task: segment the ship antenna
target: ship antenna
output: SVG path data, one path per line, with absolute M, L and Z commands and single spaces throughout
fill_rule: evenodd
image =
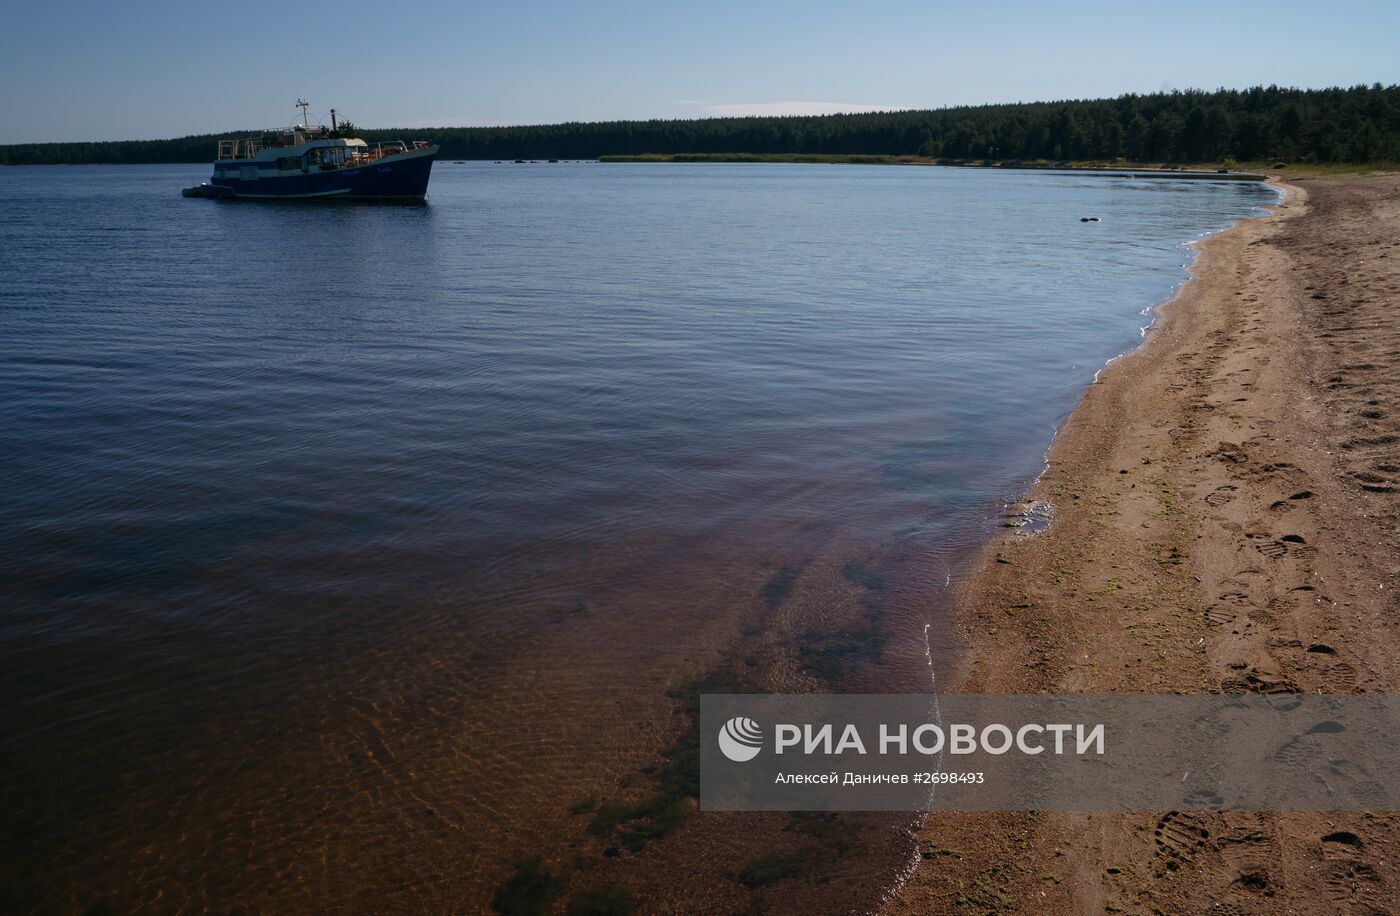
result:
M 307 115 L 307 110 L 310 103 L 298 97 L 298 99 L 295 106 L 303 109 L 303 118 L 304 128 L 309 129 L 309 123 Z

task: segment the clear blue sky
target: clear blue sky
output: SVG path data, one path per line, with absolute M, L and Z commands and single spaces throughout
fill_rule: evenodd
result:
M 248 2 L 46 0 L 9 5 L 0 21 L 0 142 L 144 138 L 285 125 L 296 115 L 295 98 L 308 97 L 316 116 L 335 106 L 364 127 L 501 124 L 725 114 L 936 107 L 966 103 L 1113 96 L 1128 91 L 1269 84 L 1318 86 L 1400 82 L 1400 0 L 1112 3 L 882 1 L 877 3 L 768 0 L 686 3 L 571 0 Z

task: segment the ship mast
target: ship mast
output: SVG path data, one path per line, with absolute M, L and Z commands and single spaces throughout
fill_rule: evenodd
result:
M 310 103 L 298 97 L 296 104 L 296 107 L 300 107 L 303 111 L 303 120 L 304 128 L 309 130 L 309 122 L 307 112 Z

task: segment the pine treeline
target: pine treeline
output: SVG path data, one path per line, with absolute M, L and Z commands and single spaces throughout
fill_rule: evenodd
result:
M 1400 162 L 1400 85 L 1377 85 L 1313 90 L 1266 87 L 1208 92 L 1193 90 L 1084 101 L 1000 104 L 987 106 L 842 115 L 599 122 L 509 127 L 363 131 L 365 140 L 422 139 L 442 145 L 442 159 L 590 159 L 605 155 L 708 153 L 919 155 L 962 160 L 1103 160 L 1121 158 L 1136 162 L 1212 163 L 1226 160 L 1341 163 Z M 0 145 L 0 164 L 163 163 L 211 161 L 216 139 L 249 135 L 245 132 L 145 141 Z

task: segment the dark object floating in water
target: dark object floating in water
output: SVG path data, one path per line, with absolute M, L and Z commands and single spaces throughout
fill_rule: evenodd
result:
M 211 184 L 207 182 L 203 182 L 199 185 L 183 189 L 181 193 L 184 197 L 221 199 L 235 197 L 233 190 L 229 188 Z
M 297 104 L 303 111 L 302 124 L 253 136 L 218 140 L 209 183 L 181 192 L 188 197 L 247 198 L 284 200 L 329 198 L 422 200 L 426 195 L 431 169 L 440 147 L 424 141 L 383 141 L 371 147 L 366 140 L 351 135 L 352 125 L 338 123 L 335 109 L 331 110 L 331 127 L 309 125 L 308 102 L 299 98 Z
M 559 159 L 549 159 L 548 162 L 552 164 L 556 164 L 559 163 Z
M 454 164 L 465 164 L 465 161 L 461 160 L 456 160 L 455 159 Z
M 1080 218 L 1080 222 L 1097 222 L 1101 221 L 1099 217 L 1084 217 Z
M 517 159 L 516 161 L 515 159 L 515 164 L 524 164 L 525 160 L 521 159 Z

